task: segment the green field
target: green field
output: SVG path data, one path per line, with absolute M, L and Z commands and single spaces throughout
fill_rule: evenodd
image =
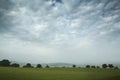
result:
M 120 80 L 120 70 L 108 69 L 93 69 L 77 68 L 51 68 L 47 69 L 47 68 L 42 69 L 32 68 L 12 68 L 4 67 L 0 67 L 0 80 Z

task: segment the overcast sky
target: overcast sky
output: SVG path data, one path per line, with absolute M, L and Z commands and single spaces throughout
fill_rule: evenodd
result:
M 74 63 L 82 64 L 89 63 L 120 63 L 120 0 L 0 0 L 0 60 L 4 59 L 8 59 L 14 61 L 22 62 L 41 63 L 53 63 L 57 62 Z

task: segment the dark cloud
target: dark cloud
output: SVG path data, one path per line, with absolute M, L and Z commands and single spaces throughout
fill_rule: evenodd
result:
M 0 52 L 3 54 L 0 54 L 1 58 L 3 58 L 6 56 L 14 56 L 13 60 L 14 59 L 18 60 L 19 56 L 17 55 L 21 55 L 22 57 L 20 59 L 22 62 L 24 57 L 24 61 L 26 61 L 25 56 L 29 58 L 28 61 L 30 59 L 34 62 L 38 59 L 37 61 L 44 61 L 44 59 L 47 61 L 61 61 L 61 59 L 64 61 L 69 62 L 69 61 L 73 62 L 80 61 L 87 61 L 85 60 L 96 62 L 95 59 L 99 58 L 98 62 L 100 61 L 104 61 L 104 60 L 109 62 L 110 59 L 114 61 L 120 60 L 119 55 L 120 50 L 118 49 L 120 46 L 120 41 L 120 14 L 120 0 L 0 0 Z M 104 56 L 108 56 L 111 58 L 109 59 Z M 113 42 L 117 43 L 113 45 Z M 69 56 L 69 59 L 65 58 Z M 28 55 L 30 55 L 30 58 L 27 56 Z M 33 56 L 34 56 L 34 60 L 33 61 Z M 43 58 L 39 58 L 40 56 Z M 86 60 L 84 58 L 85 56 Z M 92 58 L 95 57 L 94 59 Z
M 118 16 L 118 18 L 117 16 L 113 22 L 116 23 L 120 22 L 120 16 Z
M 16 1 L 6 0 L 1 0 L 0 3 L 0 32 L 5 32 L 3 31 L 10 32 L 12 33 L 10 34 L 18 37 L 21 39 L 36 42 L 40 42 L 44 41 L 48 42 L 55 38 L 56 34 L 59 35 L 64 34 L 68 36 L 72 35 L 72 33 L 70 33 L 74 30 L 76 32 L 75 36 L 80 36 L 78 35 L 86 36 L 89 32 L 90 34 L 89 35 L 93 36 L 101 30 L 107 31 L 107 29 L 110 25 L 108 26 L 106 22 L 105 22 L 107 18 L 109 21 L 109 17 L 111 17 L 118 16 L 112 19 L 110 18 L 110 21 L 107 22 L 112 24 L 117 23 L 120 21 L 119 19 L 120 15 L 119 16 L 120 10 L 120 4 L 119 6 L 120 1 L 118 0 L 75 0 L 77 1 L 72 0 L 68 1 L 69 0 L 33 0 L 20 0 Z M 35 25 L 37 24 L 39 28 L 42 24 L 46 23 L 47 27 L 44 28 L 44 26 L 40 29 L 45 28 L 41 31 L 39 31 L 35 32 L 34 27 L 36 27 Z M 76 25 L 73 26 L 73 28 L 69 28 L 72 27 L 69 25 L 73 24 L 74 20 L 78 20 Z M 97 25 L 98 26 L 101 25 L 101 29 L 97 29 Z M 10 12 L 12 12 L 15 14 L 10 15 L 9 16 Z M 107 25 L 106 27 L 102 27 L 104 26 L 101 24 Z M 60 16 L 62 18 L 59 20 Z M 38 35 L 36 38 L 36 34 Z M 43 21 L 42 23 L 40 22 Z M 36 19 L 37 17 L 37 21 Z
M 5 30 L 5 32 L 10 30 L 12 26 L 12 20 L 13 18 L 11 16 L 7 15 L 13 8 L 14 7 L 14 3 L 12 2 L 10 1 L 12 0 L 0 0 L 0 32 L 4 32 Z
M 11 2 L 11 0 L 0 0 L 0 9 L 3 9 L 8 10 L 13 8 L 14 4 L 15 3 Z
M 106 0 L 106 1 L 103 6 L 103 16 L 115 15 L 117 10 L 118 13 L 119 12 L 120 15 L 120 0 Z

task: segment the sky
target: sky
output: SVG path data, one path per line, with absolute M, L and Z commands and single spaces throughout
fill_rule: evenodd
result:
M 120 0 L 0 0 L 0 60 L 4 59 L 8 59 L 12 61 L 22 62 L 39 63 L 54 63 L 58 62 L 69 63 L 83 64 L 92 63 L 120 63 Z

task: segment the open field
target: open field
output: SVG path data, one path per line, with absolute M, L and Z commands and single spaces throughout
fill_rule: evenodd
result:
M 12 68 L 4 67 L 0 67 L 0 80 L 120 80 L 120 70 L 106 69 L 92 69 L 76 68 L 51 68 L 47 69 L 47 68 L 42 69 L 32 68 Z

